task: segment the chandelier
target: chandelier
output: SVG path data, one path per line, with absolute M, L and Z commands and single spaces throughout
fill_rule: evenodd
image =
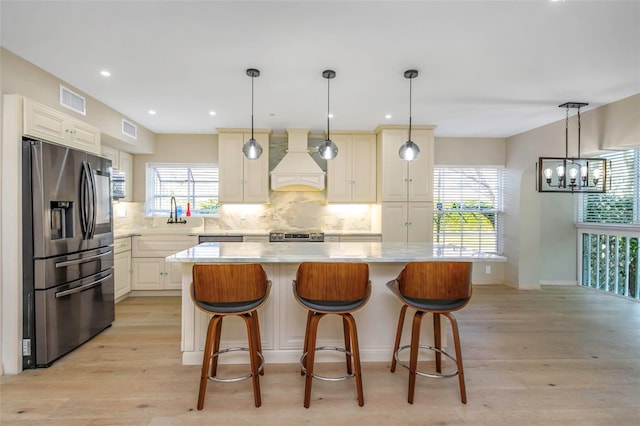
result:
M 574 102 L 567 102 L 558 106 L 566 109 L 565 128 L 565 157 L 540 157 L 537 166 L 537 192 L 584 193 L 606 193 L 607 175 L 607 160 L 600 158 L 580 158 L 581 131 L 580 108 L 588 105 L 588 103 Z M 569 109 L 577 109 L 578 130 L 577 135 L 577 157 L 569 157 L 568 150 L 569 126 Z

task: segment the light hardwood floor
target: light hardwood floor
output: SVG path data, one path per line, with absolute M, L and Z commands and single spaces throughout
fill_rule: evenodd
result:
M 353 381 L 334 383 L 314 381 L 310 409 L 302 408 L 304 382 L 297 365 L 266 365 L 266 375 L 261 377 L 262 407 L 254 408 L 250 380 L 232 384 L 209 383 L 204 410 L 196 410 L 200 366 L 182 366 L 180 362 L 180 306 L 178 298 L 130 298 L 116 305 L 116 320 L 111 328 L 46 369 L 29 370 L 15 376 L 0 377 L 1 425 L 239 425 L 246 424 L 277 425 L 321 424 L 336 425 L 636 425 L 640 418 L 640 304 L 579 287 L 546 287 L 538 291 L 519 291 L 503 286 L 475 286 L 472 303 L 456 315 L 460 325 L 467 389 L 468 405 L 460 404 L 457 379 L 439 380 L 418 378 L 414 405 L 406 404 L 408 371 L 400 367 L 395 374 L 389 373 L 389 363 L 364 363 L 363 368 L 365 407 L 358 408 Z M 222 366 L 230 375 L 237 366 Z

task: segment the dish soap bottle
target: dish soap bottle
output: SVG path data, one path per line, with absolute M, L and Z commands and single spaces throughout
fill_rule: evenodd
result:
M 186 214 L 187 217 L 191 216 L 190 205 L 190 203 L 187 203 L 187 207 Z

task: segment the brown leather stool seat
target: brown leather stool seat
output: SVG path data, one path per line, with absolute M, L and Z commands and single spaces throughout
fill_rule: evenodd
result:
M 212 315 L 208 328 L 204 351 L 197 410 L 203 409 L 208 380 L 220 382 L 233 382 L 251 378 L 253 382 L 254 401 L 256 408 L 261 405 L 259 382 L 259 375 L 263 373 L 263 360 L 258 315 L 257 310 L 268 300 L 271 285 L 262 266 L 258 264 L 195 264 L 192 269 L 193 281 L 191 285 L 191 297 L 196 307 L 206 313 Z M 237 347 L 220 350 L 220 338 L 223 318 L 230 315 L 240 316 L 246 323 L 248 339 L 248 348 Z M 246 375 L 230 378 L 222 378 L 217 376 L 218 355 L 234 351 L 249 351 L 251 373 Z
M 416 376 L 443 378 L 458 376 L 462 403 L 466 403 L 466 392 L 458 327 L 456 319 L 451 312 L 461 309 L 469 302 L 472 294 L 472 285 L 471 280 L 472 266 L 471 262 L 437 261 L 408 263 L 396 279 L 387 283 L 388 288 L 394 293 L 403 304 L 400 312 L 390 372 L 395 372 L 396 363 L 408 368 L 410 373 L 409 379 L 408 402 L 413 404 Z M 446 316 L 451 323 L 455 353 L 455 357 L 441 349 L 441 340 L 440 315 Z M 421 321 L 424 313 L 433 313 L 434 346 L 421 346 L 419 341 Z M 435 372 L 428 373 L 417 370 L 419 349 L 427 349 L 435 352 Z M 406 311 L 410 307 L 416 311 L 413 320 L 411 344 L 400 347 L 402 332 Z M 442 373 L 442 355 L 456 363 L 457 370 L 446 374 Z M 399 360 L 399 353 L 406 348 L 410 348 L 410 362 L 408 366 Z
M 303 262 L 298 268 L 296 278 L 293 282 L 293 293 L 296 300 L 308 311 L 304 342 L 303 353 L 300 361 L 302 374 L 305 375 L 305 388 L 304 405 L 307 409 L 310 404 L 312 378 L 334 381 L 355 377 L 358 401 L 359 407 L 364 405 L 360 359 L 357 332 L 355 320 L 351 314 L 364 306 L 367 302 L 371 293 L 368 264 L 360 263 Z M 341 316 L 343 320 L 343 324 L 345 348 L 327 347 L 316 347 L 317 330 L 320 319 L 328 314 L 333 314 Z M 327 377 L 314 374 L 315 350 L 337 350 L 346 354 L 347 375 L 340 377 Z

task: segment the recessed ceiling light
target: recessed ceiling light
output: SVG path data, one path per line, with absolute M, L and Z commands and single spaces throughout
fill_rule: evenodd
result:
M 104 70 L 100 71 L 100 74 L 104 77 L 110 77 L 111 75 L 111 73 L 107 70 Z
M 156 115 L 156 111 L 154 110 L 149 110 L 149 114 L 152 115 Z
M 209 111 L 209 115 L 214 116 L 216 115 L 216 112 L 214 111 Z
M 391 114 L 386 114 L 385 117 L 385 119 L 389 119 L 393 117 L 392 116 Z
M 333 114 L 329 114 L 328 116 L 329 118 L 333 118 L 335 116 Z

